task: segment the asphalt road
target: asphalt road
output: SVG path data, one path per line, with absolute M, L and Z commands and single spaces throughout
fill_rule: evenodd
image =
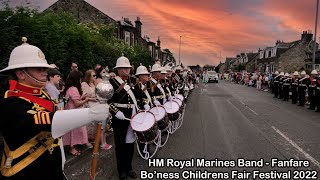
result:
M 133 161 L 134 170 L 140 175 L 145 171 L 149 172 L 150 178 L 153 174 L 154 179 L 162 179 L 154 175 L 162 176 L 166 175 L 156 172 L 179 173 L 179 178 L 175 179 L 182 179 L 182 173 L 187 170 L 195 172 L 198 170 L 212 172 L 223 172 L 228 173 L 228 178 L 224 177 L 224 179 L 232 179 L 231 172 L 236 170 L 241 171 L 251 172 L 248 178 L 253 180 L 253 171 L 258 170 L 266 172 L 274 171 L 283 172 L 287 172 L 290 170 L 305 170 L 304 172 L 297 172 L 299 179 L 303 179 L 302 176 L 315 177 L 319 177 L 320 167 L 320 114 L 309 110 L 305 107 L 299 107 L 288 102 L 273 98 L 271 93 L 267 92 L 259 91 L 253 88 L 221 81 L 217 84 L 202 85 L 193 91 L 188 100 L 182 126 L 175 133 L 171 135 L 166 145 L 158 151 L 154 159 L 159 159 L 163 158 L 167 159 L 182 160 L 179 165 L 177 161 L 173 165 L 180 166 L 193 158 L 196 161 L 201 158 L 209 161 L 222 160 L 226 160 L 223 162 L 235 163 L 234 167 L 228 167 L 220 165 L 212 165 L 208 167 L 192 165 L 183 168 L 173 167 L 166 159 L 163 167 L 148 166 L 149 161 L 141 159 L 136 152 Z M 78 157 L 67 165 L 66 173 L 69 179 L 88 179 L 89 166 L 92 152 L 88 151 L 84 156 Z M 117 179 L 117 174 L 113 149 L 106 152 L 102 152 L 100 157 L 96 179 Z M 306 167 L 300 166 L 296 168 L 288 167 L 271 167 L 270 163 L 272 158 L 277 158 L 281 160 L 288 160 L 292 158 L 295 160 L 308 160 Z M 242 158 L 246 160 L 253 160 L 259 165 L 260 160 L 264 161 L 262 167 L 254 167 L 251 162 L 247 165 L 251 167 L 238 167 L 238 158 Z M 241 179 L 241 176 L 233 176 L 234 179 Z M 293 171 L 291 171 L 290 178 L 294 178 Z

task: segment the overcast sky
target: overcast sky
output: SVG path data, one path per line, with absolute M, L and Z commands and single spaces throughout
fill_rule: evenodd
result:
M 316 8 L 316 0 L 169 0 L 154 0 L 150 1 L 140 0 L 85 0 L 114 19 L 119 21 L 123 17 L 127 17 L 133 22 L 138 15 L 142 23 L 142 34 L 150 37 L 152 41 L 156 42 L 158 36 L 160 36 L 162 49 L 168 48 L 173 52 L 176 59 L 178 59 L 179 53 L 179 40 L 181 35 L 181 60 L 185 65 L 208 64 L 217 65 L 220 61 L 220 53 L 222 62 L 224 62 L 226 56 L 233 57 L 242 52 L 256 52 L 260 48 L 264 48 L 267 46 L 273 46 L 278 39 L 287 42 L 300 39 L 302 31 L 311 30 L 314 32 Z M 31 5 L 38 7 L 42 10 L 46 8 L 57 0 L 11 0 L 10 4 L 15 5 L 31 1 Z M 319 29 L 317 35 L 319 37 Z

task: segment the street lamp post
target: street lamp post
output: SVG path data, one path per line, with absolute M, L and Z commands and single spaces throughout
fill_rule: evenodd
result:
M 181 63 L 180 56 L 181 42 L 181 37 L 183 36 L 180 36 L 179 49 L 179 66 Z
M 316 9 L 315 27 L 314 42 L 313 52 L 312 63 L 312 69 L 315 69 L 315 59 L 316 49 L 316 45 L 317 29 L 318 14 L 318 10 L 319 0 L 317 0 Z

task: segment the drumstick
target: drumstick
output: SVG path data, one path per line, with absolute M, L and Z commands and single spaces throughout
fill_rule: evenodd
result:
M 128 118 L 124 118 L 124 120 L 132 121 L 138 123 L 142 124 L 142 122 L 137 121 L 133 121 L 133 120 Z

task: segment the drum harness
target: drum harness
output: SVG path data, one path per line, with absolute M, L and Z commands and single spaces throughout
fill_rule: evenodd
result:
M 153 78 L 151 78 L 151 80 L 155 85 L 156 83 L 156 85 L 160 90 L 162 94 L 162 98 L 164 99 L 165 97 L 165 93 L 161 85 L 162 84 L 160 84 Z M 157 96 L 157 98 L 161 98 L 161 96 Z
M 137 111 L 139 111 L 140 110 L 137 104 L 136 98 L 135 97 L 132 91 L 131 90 L 130 86 L 126 83 L 118 76 L 116 76 L 115 79 L 121 84 L 125 83 L 124 88 L 128 94 L 131 98 L 133 102 L 135 107 L 136 107 Z M 115 103 L 115 106 L 120 107 L 126 107 L 126 108 L 130 106 L 131 106 L 131 108 L 133 107 L 129 104 L 121 104 Z

